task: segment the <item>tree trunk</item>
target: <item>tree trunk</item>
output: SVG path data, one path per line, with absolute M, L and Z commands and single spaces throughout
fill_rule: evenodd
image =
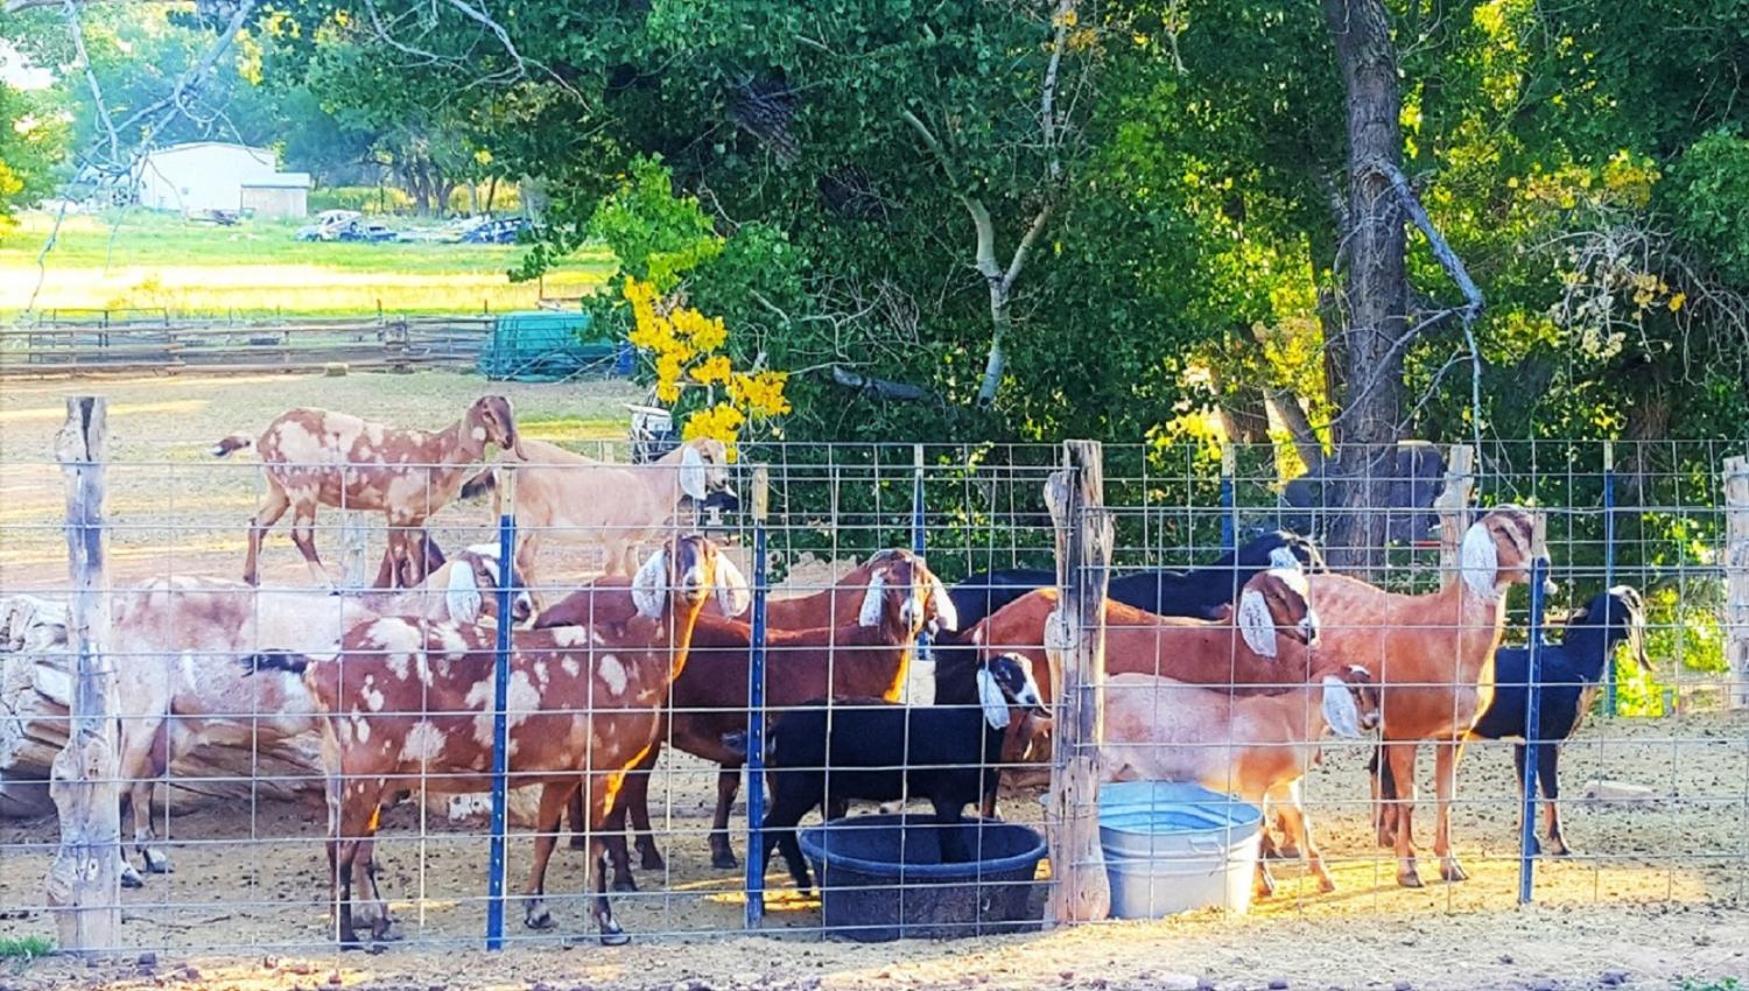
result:
M 1405 215 L 1392 187 L 1388 171 L 1400 167 L 1402 151 L 1400 86 L 1388 12 L 1382 0 L 1323 0 L 1347 94 L 1348 168 L 1347 227 L 1342 258 L 1345 279 L 1343 344 L 1344 384 L 1341 409 L 1342 439 L 1337 458 L 1343 482 L 1336 487 L 1340 507 L 1327 537 L 1332 565 L 1368 571 L 1380 562 L 1387 533 L 1387 507 L 1402 413 L 1404 349 L 1408 343 Z

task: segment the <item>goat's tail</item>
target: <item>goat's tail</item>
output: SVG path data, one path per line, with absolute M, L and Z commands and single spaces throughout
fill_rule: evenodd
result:
M 237 451 L 252 448 L 255 442 L 253 438 L 244 433 L 238 433 L 226 437 L 219 441 L 211 450 L 213 456 L 223 458 Z
M 307 655 L 288 651 L 266 651 L 241 657 L 239 662 L 246 670 L 246 675 L 264 671 L 277 671 L 302 676 L 312 662 Z

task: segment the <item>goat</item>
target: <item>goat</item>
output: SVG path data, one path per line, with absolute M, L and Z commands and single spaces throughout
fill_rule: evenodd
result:
M 1115 577 L 1109 581 L 1108 598 L 1159 615 L 1217 620 L 1226 618 L 1226 610 L 1255 575 L 1264 570 L 1322 566 L 1322 559 L 1313 543 L 1293 533 L 1279 530 L 1264 533 L 1206 566 L 1187 571 L 1151 570 Z M 956 584 L 950 592 L 963 623 L 968 629 L 1033 589 L 1056 586 L 1055 572 L 1037 569 L 1004 569 L 975 574 Z
M 353 887 L 377 907 L 372 940 L 388 936 L 388 911 L 367 864 L 383 801 L 397 787 L 453 794 L 489 788 L 493 747 L 494 633 L 486 627 L 423 623 L 419 618 L 389 617 L 352 629 L 332 661 L 278 651 L 246 659 L 254 668 L 298 674 L 320 710 L 330 818 L 330 860 L 340 941 L 344 947 L 359 943 L 351 909 Z M 544 902 L 544 874 L 559 818 L 572 792 L 587 782 L 592 824 L 600 826 L 625 775 L 655 742 L 670 682 L 684 668 L 694 623 L 710 589 L 736 599 L 747 595 L 745 581 L 709 540 L 695 535 L 675 538 L 642 565 L 630 589 L 638 614 L 629 621 L 523 632 L 514 638 L 508 699 L 508 771 L 521 784 L 543 783 L 533 870 L 525 894 L 525 919 L 531 925 L 552 924 Z M 607 902 L 601 838 L 596 837 L 588 865 L 595 888 L 594 914 L 604 945 L 626 942 Z
M 940 580 L 910 551 L 891 551 L 872 558 L 855 618 L 850 623 L 807 630 L 767 630 L 766 706 L 776 711 L 818 697 L 871 696 L 897 702 L 901 697 L 920 632 L 926 628 L 955 626 L 956 619 Z M 694 628 L 691 663 L 674 682 L 668 729 L 636 772 L 627 778 L 621 801 L 607 823 L 615 890 L 635 890 L 623 836 L 624 818 L 630 816 L 644 870 L 660 870 L 665 865 L 652 837 L 648 808 L 649 771 L 659 755 L 663 739 L 681 751 L 719 763 L 718 794 L 710 839 L 713 867 L 728 869 L 738 866 L 728 838 L 728 818 L 740 784 L 743 757 L 722 745 L 723 735 L 747 729 L 751 629 L 748 624 L 705 615 Z M 540 625 L 560 625 L 594 613 L 597 617 L 625 608 L 605 596 L 576 593 L 541 614 Z
M 726 445 L 717 440 L 695 438 L 654 462 L 636 465 L 613 464 L 594 460 L 545 442 L 527 441 L 515 452 L 517 461 L 514 506 L 519 532 L 516 566 L 538 583 L 542 580 L 535 567 L 540 546 L 549 541 L 581 541 L 600 545 L 606 556 L 606 573 L 630 575 L 636 570 L 638 546 L 657 540 L 671 528 L 679 508 L 686 498 L 701 502 L 716 491 L 729 491 Z M 487 470 L 463 487 L 463 498 L 473 498 L 490 490 L 498 502 L 496 474 Z
M 1618 644 L 1627 641 L 1641 670 L 1651 670 L 1644 649 L 1644 603 L 1636 589 L 1622 584 L 1601 593 L 1568 618 L 1562 643 L 1541 646 L 1540 718 L 1536 773 L 1546 805 L 1546 829 L 1550 854 L 1563 857 L 1572 853 L 1564 838 L 1559 809 L 1558 767 L 1561 744 L 1576 734 L 1594 698 L 1605 669 Z M 1495 652 L 1494 697 L 1469 732 L 1469 739 L 1526 739 L 1526 708 L 1529 679 L 1529 647 L 1502 647 Z M 1525 780 L 1526 743 L 1514 746 L 1516 778 L 1521 790 Z M 1381 773 L 1381 793 L 1387 798 L 1395 798 L 1395 784 L 1387 765 Z M 1540 852 L 1534 837 L 1532 852 Z
M 270 646 L 310 653 L 333 652 L 349 628 L 383 615 L 416 615 L 426 622 L 471 624 L 495 614 L 500 572 L 496 546 L 482 545 L 463 552 L 429 575 L 423 586 L 399 592 L 338 596 L 318 591 L 261 590 L 241 582 L 184 576 L 155 579 L 114 596 L 108 650 L 118 658 L 119 776 L 126 785 L 124 802 L 132 808 L 135 847 L 149 874 L 171 871 L 169 857 L 155 848 L 150 806 L 153 787 L 175 761 L 202 745 L 221 743 L 252 746 L 276 743 L 316 729 L 310 700 L 297 685 L 245 678 L 234 660 Z M 528 621 L 532 604 L 524 591 L 513 602 L 512 622 Z M 124 867 L 123 884 L 138 888 L 143 880 L 131 866 Z M 513 588 L 522 584 L 513 572 Z
M 921 560 L 908 549 L 891 548 L 878 551 L 846 573 L 833 584 L 804 594 L 769 598 L 767 602 L 767 627 L 776 630 L 802 630 L 856 625 L 868 590 L 876 576 L 882 574 L 893 560 Z M 944 628 L 955 629 L 959 622 L 957 608 L 953 607 L 949 590 L 933 572 L 927 572 L 927 581 L 931 583 L 930 599 L 943 617 L 950 615 L 954 618 Z M 939 630 L 938 621 L 932 615 L 926 630 L 933 635 Z M 707 604 L 706 615 L 712 615 L 712 606 Z
M 1321 676 L 1321 682 L 1267 695 L 1235 695 L 1227 691 L 1143 674 L 1118 674 L 1106 679 L 1105 736 L 1102 757 L 1106 780 L 1155 780 L 1196 781 L 1213 790 L 1235 794 L 1267 811 L 1272 801 L 1291 841 L 1326 893 L 1336 889 L 1311 834 L 1311 826 L 1301 801 L 1300 782 L 1319 755 L 1319 741 L 1328 729 L 1343 738 L 1357 738 L 1379 724 L 1378 693 L 1366 668 L 1355 667 Z M 1264 860 L 1259 858 L 1256 879 L 1259 895 L 1272 895 L 1275 887 Z
M 766 775 L 772 803 L 762 824 L 761 874 L 774 846 L 780 848 L 798 888 L 806 893 L 813 885 L 796 837 L 796 826 L 807 812 L 822 805 L 829 809 L 856 798 L 884 803 L 910 794 L 930 800 L 940 835 L 942 862 L 963 862 L 971 859 L 959 826 L 965 805 L 994 797 L 1000 774 L 1000 754 L 1013 709 L 1039 714 L 1046 712 L 1029 664 L 1020 656 L 1004 654 L 981 661 L 976 675 L 979 706 L 904 706 L 876 698 L 841 700 L 815 699 L 777 719 L 770 732 Z
M 258 585 L 258 560 L 262 539 L 288 509 L 293 510 L 292 537 L 318 585 L 334 586 L 314 547 L 314 527 L 318 505 L 385 512 L 390 529 L 389 545 L 374 585 L 382 588 L 423 579 L 424 549 L 420 546 L 417 563 L 409 535 L 457 495 L 472 464 L 481 460 L 489 443 L 522 456 L 523 449 L 509 399 L 491 394 L 475 401 L 459 420 L 439 432 L 390 428 L 351 415 L 312 408 L 293 408 L 275 418 L 255 440 L 242 433 L 223 438 L 212 450 L 220 458 L 253 446 L 262 461 L 267 488 L 251 522 L 243 579 L 248 585 Z
M 1423 595 L 1394 594 L 1350 577 L 1328 574 L 1308 575 L 1311 598 L 1324 620 L 1321 651 L 1334 660 L 1367 668 L 1379 681 L 1383 719 L 1381 747 L 1396 781 L 1411 783 L 1411 794 L 1380 803 L 1380 841 L 1396 846 L 1399 885 L 1421 887 L 1412 836 L 1414 766 L 1421 740 L 1435 741 L 1437 806 L 1435 851 L 1441 860 L 1441 877 L 1451 882 L 1468 877 L 1450 848 L 1449 813 L 1462 741 L 1493 697 L 1495 652 L 1503 633 L 1506 591 L 1511 584 L 1527 582 L 1533 561 L 1546 559 L 1546 549 L 1536 545 L 1533 515 L 1515 506 L 1499 506 L 1470 527 L 1462 540 L 1460 573 L 1438 591 Z M 1395 835 L 1391 836 L 1389 811 L 1394 809 Z M 1375 795 L 1384 796 L 1375 777 Z

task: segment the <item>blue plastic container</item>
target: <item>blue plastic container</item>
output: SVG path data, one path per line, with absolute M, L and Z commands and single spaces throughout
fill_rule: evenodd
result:
M 1259 853 L 1262 811 L 1235 798 L 1189 783 L 1141 781 L 1102 784 L 1099 799 L 1101 843 L 1111 885 L 1113 915 L 1120 918 L 1155 918 L 1210 906 L 1241 914 L 1249 910 Z
M 972 818 L 957 826 L 939 826 L 930 815 L 870 815 L 839 819 L 799 832 L 799 844 L 818 875 L 822 901 L 822 926 L 831 933 L 867 943 L 905 938 L 946 938 L 1014 931 L 1038 925 L 1042 912 L 1041 886 L 1034 879 L 1047 849 L 1040 833 L 1023 825 Z M 961 863 L 941 863 L 940 833 L 948 828 L 963 830 L 965 846 L 975 859 Z

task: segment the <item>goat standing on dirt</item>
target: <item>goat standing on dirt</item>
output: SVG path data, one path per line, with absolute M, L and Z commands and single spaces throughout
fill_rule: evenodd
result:
M 1321 650 L 1330 658 L 1371 670 L 1380 684 L 1383 725 L 1381 748 L 1392 775 L 1409 793 L 1380 806 L 1380 842 L 1394 844 L 1398 860 L 1397 882 L 1406 887 L 1421 887 L 1412 836 L 1414 766 L 1422 740 L 1435 744 L 1437 805 L 1435 852 L 1441 859 L 1441 876 L 1449 882 L 1468 878 L 1450 847 L 1449 817 L 1462 741 L 1494 696 L 1495 652 L 1503 634 L 1506 592 L 1511 584 L 1528 582 L 1533 561 L 1546 561 L 1546 549 L 1536 545 L 1535 522 L 1529 511 L 1502 505 L 1471 526 L 1461 542 L 1461 571 L 1439 591 L 1424 595 L 1393 594 L 1351 577 L 1329 574 L 1309 575 L 1311 598 L 1324 620 Z
M 630 575 L 638 568 L 638 546 L 660 540 L 672 527 L 684 500 L 704 501 L 712 492 L 729 490 L 726 447 L 720 440 L 689 440 L 653 463 L 623 466 L 594 460 L 545 442 L 529 441 L 516 448 L 516 485 L 514 510 L 518 528 L 517 568 L 540 587 L 543 576 L 537 574 L 536 560 L 540 546 L 550 541 L 592 543 L 603 547 L 606 573 Z M 488 489 L 496 490 L 496 475 L 488 470 L 462 488 L 463 498 L 474 498 Z
M 476 399 L 460 420 L 437 432 L 391 428 L 346 414 L 311 408 L 293 408 L 273 420 L 256 440 L 239 433 L 221 440 L 212 451 L 218 458 L 254 446 L 262 462 L 267 488 L 251 524 L 243 581 L 258 585 L 258 558 L 263 537 L 288 509 L 293 510 L 292 537 L 317 583 L 332 588 L 333 581 L 319 559 L 313 538 L 317 506 L 385 512 L 390 528 L 389 544 L 374 585 L 380 588 L 423 580 L 425 555 L 410 535 L 459 493 L 472 465 L 482 460 L 488 443 L 524 456 L 509 399 L 496 395 Z
M 152 846 L 154 838 L 150 807 L 153 788 L 177 759 L 206 744 L 266 747 L 316 729 L 312 702 L 298 683 L 246 678 L 235 660 L 268 647 L 331 654 L 351 627 L 383 615 L 414 615 L 427 621 L 472 624 L 495 613 L 500 572 L 496 546 L 480 546 L 458 555 L 430 575 L 424 586 L 400 592 L 337 596 L 317 591 L 265 591 L 236 581 L 180 576 L 153 580 L 114 596 L 108 649 L 118 660 L 119 776 L 124 785 L 124 802 L 132 807 L 135 847 L 149 873 L 170 872 L 168 856 Z M 530 619 L 531 601 L 520 590 L 513 605 L 513 622 Z M 131 866 L 124 867 L 123 885 L 137 888 L 143 881 Z

